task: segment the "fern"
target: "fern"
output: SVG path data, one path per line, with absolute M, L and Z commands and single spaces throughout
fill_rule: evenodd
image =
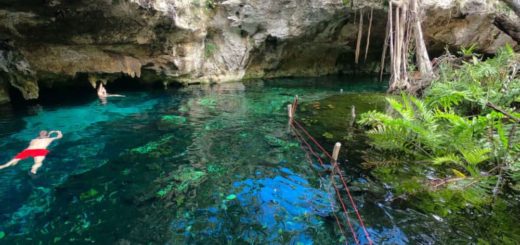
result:
M 367 133 L 375 149 L 386 153 L 391 152 L 392 157 L 399 156 L 408 161 L 402 161 L 406 169 L 413 172 L 418 176 L 441 176 L 441 178 L 456 178 L 455 182 L 443 185 L 442 198 L 460 202 L 462 206 L 467 204 L 476 205 L 487 203 L 492 200 L 493 190 L 500 174 L 504 173 L 508 176 L 502 179 L 507 182 L 507 186 L 520 192 L 520 130 L 501 113 L 487 107 L 488 103 L 494 104 L 516 117 L 520 117 L 520 113 L 512 106 L 520 101 L 520 78 L 511 76 L 513 67 L 520 66 L 520 57 L 512 51 L 512 47 L 504 47 L 495 57 L 484 60 L 476 56 L 459 66 L 454 66 L 448 63 L 441 63 L 438 79 L 434 80 L 422 99 L 404 94 L 397 98 L 386 98 L 391 110 L 386 113 L 370 112 L 362 115 L 360 123 L 368 127 Z M 410 183 L 395 176 L 392 181 L 397 185 L 396 189 L 410 190 L 415 193 L 423 189 L 404 187 Z M 470 48 L 462 52 L 465 56 L 474 51 Z M 433 196 L 438 194 L 429 193 Z
M 462 165 L 462 162 L 460 158 L 454 154 L 453 153 L 445 156 L 433 158 L 432 163 L 435 165 L 440 165 L 449 163 L 453 163 L 458 165 Z

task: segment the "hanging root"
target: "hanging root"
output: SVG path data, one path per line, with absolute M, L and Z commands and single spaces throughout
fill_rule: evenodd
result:
M 390 51 L 391 73 L 389 92 L 407 90 L 411 92 L 415 91 L 424 84 L 428 83 L 422 80 L 433 79 L 433 71 L 431 62 L 429 58 L 423 38 L 421 23 L 420 4 L 418 0 L 391 0 L 389 3 L 388 20 L 388 31 Z M 416 64 L 420 73 L 417 73 L 417 79 L 410 79 L 408 63 L 409 59 L 409 54 L 411 50 L 415 50 L 415 56 Z M 381 64 L 384 65 L 384 57 L 386 54 L 386 46 L 388 41 L 385 41 L 385 47 Z M 411 42 L 416 45 L 410 45 Z M 380 79 L 383 77 L 380 74 Z
M 358 31 L 356 48 L 355 55 L 355 63 L 356 65 L 359 64 L 359 59 L 361 47 L 362 34 L 363 28 L 363 9 L 360 9 L 360 15 Z
M 369 22 L 368 31 L 366 42 L 366 46 L 365 53 L 364 62 L 366 63 L 368 55 L 368 54 L 370 43 L 371 32 L 373 19 L 373 6 L 371 9 Z
M 385 40 L 384 44 L 383 49 L 381 60 L 380 74 L 379 79 L 380 83 L 383 79 L 383 76 L 385 67 L 385 63 L 387 50 L 389 45 L 388 46 L 389 38 L 389 30 L 390 26 L 388 21 L 387 24 L 385 34 Z

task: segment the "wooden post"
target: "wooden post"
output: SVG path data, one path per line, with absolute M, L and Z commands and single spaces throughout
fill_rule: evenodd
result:
M 351 109 L 351 123 L 350 125 L 351 127 L 355 125 L 356 119 L 356 110 L 354 104 Z
M 289 119 L 292 120 L 293 117 L 292 106 L 293 108 L 292 104 L 291 104 L 287 105 Z
M 336 163 L 338 158 L 340 149 L 341 147 L 341 143 L 339 142 L 337 142 L 334 147 L 333 151 L 332 156 L 334 163 Z

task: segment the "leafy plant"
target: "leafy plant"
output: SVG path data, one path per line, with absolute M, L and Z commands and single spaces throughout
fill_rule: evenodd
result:
M 447 64 L 441 66 L 438 78 L 425 93 L 422 99 L 404 93 L 400 98 L 387 98 L 388 108 L 386 113 L 373 111 L 361 115 L 360 123 L 369 128 L 367 133 L 375 150 L 381 154 L 393 157 L 398 156 L 403 160 L 395 168 L 403 168 L 408 170 L 406 178 L 394 178 L 388 179 L 401 194 L 429 193 L 429 197 L 446 199 L 449 195 L 455 207 L 464 208 L 467 204 L 480 205 L 490 202 L 504 187 L 520 191 L 520 134 L 517 129 L 519 114 L 515 105 L 520 95 L 520 78 L 517 74 L 520 64 L 520 60 L 510 47 L 506 47 L 499 52 L 496 57 L 484 60 L 472 54 L 474 46 L 462 51 L 461 55 L 472 55 L 459 66 Z M 410 188 L 410 179 L 422 178 L 425 186 Z M 388 168 L 388 164 L 380 164 L 378 168 Z M 378 171 L 380 177 L 388 173 Z

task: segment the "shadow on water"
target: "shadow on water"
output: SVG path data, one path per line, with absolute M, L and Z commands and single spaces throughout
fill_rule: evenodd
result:
M 333 213 L 340 213 L 336 197 L 332 193 L 330 178 L 320 176 L 308 161 L 297 140 L 288 130 L 286 106 L 297 93 L 311 108 L 316 103 L 327 108 L 329 103 L 319 102 L 329 98 L 333 101 L 339 96 L 350 96 L 361 110 L 377 109 L 382 95 L 371 93 L 385 90 L 385 85 L 364 80 L 350 81 L 346 78 L 262 80 L 207 86 L 193 86 L 165 91 L 138 92 L 126 90 L 124 99 L 111 100 L 105 107 L 94 99 L 78 104 L 43 104 L 35 113 L 2 115 L 1 122 L 10 126 L 1 128 L 0 160 L 5 161 L 22 149 L 39 128 L 57 128 L 64 131 L 65 138 L 55 144 L 38 177 L 34 180 L 26 174 L 31 165 L 30 160 L 1 172 L 0 198 L 3 204 L 0 210 L 0 229 L 5 235 L 0 242 L 15 243 L 46 243 L 88 242 L 126 244 L 133 243 L 200 244 L 204 243 L 335 244 L 354 241 L 351 236 L 343 237 L 334 220 Z M 389 206 L 384 201 L 387 190 L 368 178 L 359 165 L 358 159 L 350 158 L 349 153 L 341 158 L 349 157 L 348 176 L 353 185 L 354 195 L 373 239 L 378 243 L 400 244 L 437 242 L 447 225 L 429 216 L 407 208 Z M 330 142 L 320 123 L 308 122 L 314 133 L 320 136 L 323 143 Z M 359 238 L 363 236 L 359 224 L 354 223 Z M 330 127 L 344 127 L 346 120 Z M 337 101 L 332 106 L 349 106 Z

